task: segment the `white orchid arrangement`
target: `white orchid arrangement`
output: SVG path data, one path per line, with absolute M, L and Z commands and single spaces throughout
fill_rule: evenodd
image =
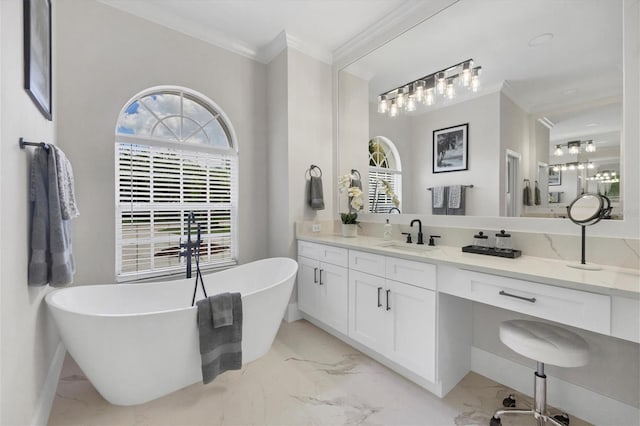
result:
M 377 179 L 381 182 L 382 187 L 382 191 L 389 197 L 391 198 L 392 202 L 396 208 L 400 206 L 400 201 L 389 183 L 389 182 L 384 179 L 380 178 Z
M 338 188 L 341 193 L 347 192 L 349 203 L 349 213 L 341 213 L 341 220 L 343 224 L 357 224 L 357 212 L 362 209 L 364 202 L 362 195 L 362 190 L 356 186 L 352 186 L 353 179 L 351 174 L 347 174 L 339 177 L 338 184 Z

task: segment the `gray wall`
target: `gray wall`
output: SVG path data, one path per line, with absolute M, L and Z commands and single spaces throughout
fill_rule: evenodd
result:
M 23 151 L 18 148 L 18 137 L 39 141 L 54 142 L 54 124 L 44 119 L 23 88 L 22 0 L 1 0 L 0 5 L 0 49 L 1 53 L 0 80 L 0 172 L 0 303 L 0 353 L 1 388 L 0 424 L 31 424 L 37 409 L 42 389 L 60 339 L 48 316 L 43 298 L 50 291 L 49 287 L 27 287 L 27 277 L 29 253 L 29 181 L 30 159 L 33 148 Z
M 265 65 L 141 19 L 94 1 L 60 0 L 56 3 L 56 16 L 60 24 L 55 42 L 58 66 L 55 81 L 58 92 L 65 94 L 58 99 L 57 138 L 74 165 L 77 196 L 81 212 L 75 227 L 74 242 L 77 264 L 76 284 L 113 282 L 115 273 L 114 152 L 114 131 L 118 113 L 131 97 L 140 91 L 156 85 L 179 85 L 198 91 L 216 102 L 227 115 L 236 132 L 239 151 L 239 262 L 244 263 L 267 255 L 267 153 L 267 105 L 266 101 L 267 71 Z

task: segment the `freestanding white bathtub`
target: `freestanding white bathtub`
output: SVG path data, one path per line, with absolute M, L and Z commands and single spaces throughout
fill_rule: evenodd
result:
M 58 290 L 47 295 L 46 300 L 67 349 L 91 382 L 104 398 L 114 405 L 130 405 L 141 404 L 202 380 L 198 332 L 196 322 L 197 307 L 190 307 L 194 286 L 194 279 L 141 284 L 95 285 L 74 287 Z M 242 349 L 243 363 L 251 362 L 268 352 L 277 332 L 292 291 L 298 266 L 294 260 L 287 258 L 271 258 L 253 262 L 220 272 L 203 276 L 208 296 L 224 292 L 241 292 L 243 304 L 243 334 Z M 199 288 L 196 300 L 204 297 Z

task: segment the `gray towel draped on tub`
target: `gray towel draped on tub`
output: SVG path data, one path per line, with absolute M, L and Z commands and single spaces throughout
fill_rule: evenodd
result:
M 31 169 L 30 198 L 31 202 L 31 250 L 28 274 L 28 285 L 42 286 L 48 283 L 53 286 L 59 286 L 68 284 L 72 282 L 75 268 L 72 252 L 70 221 L 64 219 L 59 187 L 61 174 L 71 173 L 70 164 L 66 164 L 68 171 L 57 169 L 57 149 L 51 145 L 49 149 L 39 148 L 33 154 Z M 73 200 L 73 216 L 77 213 L 72 181 L 65 186 L 68 191 L 64 197 Z
M 202 374 L 204 384 L 210 383 L 220 374 L 228 370 L 239 370 L 242 365 L 242 326 L 243 318 L 241 293 L 223 293 L 200 300 L 196 303 L 197 307 L 197 322 L 199 333 L 199 340 Z M 230 318 L 232 318 L 232 323 L 227 325 Z

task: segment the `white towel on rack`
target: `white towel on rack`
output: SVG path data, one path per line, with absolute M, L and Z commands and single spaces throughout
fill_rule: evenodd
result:
M 432 197 L 433 203 L 432 207 L 435 208 L 443 208 L 444 206 L 444 188 L 446 188 L 442 186 L 432 187 Z
M 453 185 L 449 187 L 448 205 L 448 209 L 449 208 L 457 209 L 460 208 L 461 198 L 461 185 Z

